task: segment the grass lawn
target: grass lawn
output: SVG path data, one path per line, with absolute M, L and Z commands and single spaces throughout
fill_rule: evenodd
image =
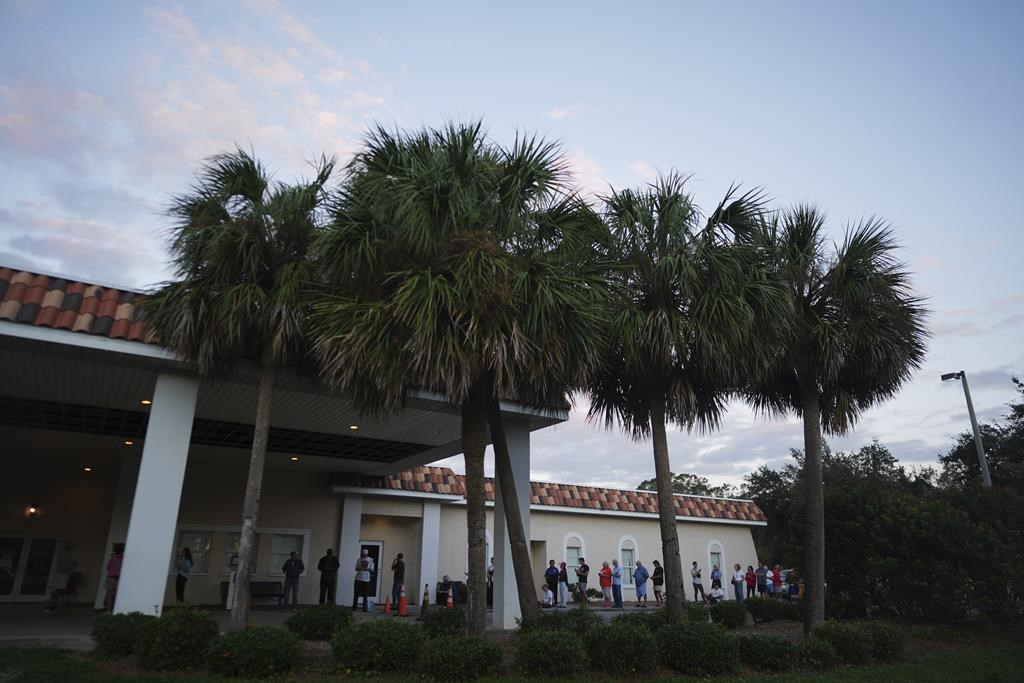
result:
M 778 683 L 804 683 L 827 681 L 857 683 L 898 681 L 903 682 L 977 682 L 981 683 L 1014 682 L 1024 680 L 1024 642 L 999 638 L 975 638 L 938 642 L 926 636 L 924 640 L 912 639 L 908 660 L 897 664 L 842 668 L 823 673 L 803 672 L 770 676 L 750 673 L 713 679 L 662 676 L 653 680 L 663 683 L 674 681 L 772 681 Z M 155 674 L 142 672 L 127 662 L 99 662 L 84 654 L 42 648 L 0 649 L 0 683 L 51 683 L 55 681 L 98 683 L 137 681 L 141 683 L 240 683 L 241 679 L 233 679 L 193 673 L 171 674 Z M 324 683 L 341 680 L 371 680 L 398 683 L 424 680 L 419 676 L 395 677 L 377 675 L 371 678 L 349 677 L 309 670 L 284 680 L 305 683 Z M 592 673 L 575 679 L 548 679 L 554 681 L 588 683 L 617 680 Z M 522 678 L 483 679 L 492 682 L 527 680 Z

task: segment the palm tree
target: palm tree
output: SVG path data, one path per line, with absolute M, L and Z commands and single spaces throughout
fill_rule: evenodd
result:
M 822 457 L 822 432 L 841 435 L 850 429 L 863 411 L 892 396 L 920 365 L 925 353 L 927 313 L 920 298 L 914 296 L 905 266 L 896 258 L 896 246 L 890 226 L 874 217 L 849 227 L 843 244 L 829 250 L 824 234 L 825 214 L 813 206 L 796 206 L 775 219 L 768 234 L 781 277 L 789 294 L 793 318 L 789 331 L 778 347 L 775 366 L 751 383 L 747 391 L 751 404 L 763 412 L 779 414 L 791 411 L 802 417 L 805 447 L 804 476 L 806 514 L 804 576 L 806 589 L 805 632 L 824 621 L 824 523 Z
M 374 129 L 350 166 L 338 199 L 332 229 L 325 234 L 320 251 L 328 289 L 316 307 L 316 354 L 329 380 L 353 394 L 356 403 L 371 412 L 396 409 L 412 389 L 435 391 L 461 410 L 466 477 L 469 577 L 469 626 L 474 634 L 486 628 L 484 453 L 489 436 L 494 445 L 499 486 L 506 510 L 521 612 L 526 617 L 538 612 L 529 554 L 509 462 L 500 400 L 513 400 L 554 407 L 566 406 L 567 392 L 597 360 L 601 323 L 600 271 L 586 269 L 603 226 L 567 185 L 567 169 L 556 146 L 533 138 L 518 138 L 509 148 L 490 143 L 478 123 L 410 133 Z
M 249 610 L 249 585 L 264 466 L 275 380 L 282 367 L 305 356 L 309 285 L 316 273 L 310 250 L 322 222 L 319 213 L 334 161 L 321 158 L 312 181 L 290 185 L 271 181 L 265 168 L 251 154 L 240 149 L 207 159 L 191 192 L 175 197 L 168 214 L 175 221 L 171 231 L 171 253 L 177 279 L 163 284 L 145 303 L 146 319 L 160 342 L 195 364 L 202 375 L 226 374 L 241 359 L 256 360 L 260 370 L 255 427 L 242 515 L 236 602 L 230 619 L 233 631 L 245 627 Z
M 766 336 L 785 318 L 784 299 L 772 281 L 763 251 L 749 247 L 750 237 L 763 221 L 762 194 L 757 190 L 737 196 L 733 187 L 706 221 L 687 189 L 685 177 L 672 173 L 643 190 L 615 192 L 605 200 L 604 216 L 613 236 L 617 286 L 608 357 L 589 388 L 591 403 L 589 419 L 603 418 L 607 428 L 619 423 L 636 439 L 652 438 L 662 544 L 670 619 L 685 619 L 683 584 L 672 477 L 666 433 L 667 421 L 689 428 L 711 429 L 717 426 L 729 396 L 747 372 L 753 372 L 763 356 L 754 334 Z

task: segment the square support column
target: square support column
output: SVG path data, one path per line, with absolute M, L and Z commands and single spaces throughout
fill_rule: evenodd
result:
M 197 378 L 164 373 L 157 378 L 128 528 L 124 558 L 114 611 L 118 613 L 138 612 L 156 616 L 161 615 L 174 541 L 181 495 L 199 386 Z
M 337 553 L 340 565 L 338 574 L 336 594 L 337 604 L 351 607 L 354 597 L 355 566 L 360 556 L 361 522 L 363 503 L 363 496 L 358 494 L 345 493 L 342 502 L 342 512 Z
M 436 584 L 438 580 L 438 568 L 440 533 L 441 505 L 439 501 L 424 501 L 422 512 L 420 543 L 420 563 L 419 582 L 424 586 L 429 586 L 431 602 L 434 600 Z M 420 586 L 410 586 L 406 584 L 407 597 L 413 600 L 421 600 L 422 595 Z
M 126 543 L 129 522 L 135 488 L 140 466 L 140 462 L 137 457 L 125 456 L 122 461 L 115 495 L 114 506 L 103 555 L 101 561 L 97 591 L 94 608 L 98 610 L 103 608 L 106 596 L 106 567 L 114 545 L 118 543 Z
M 521 616 L 518 600 L 518 592 L 514 575 L 510 544 L 505 517 L 505 509 L 497 479 L 495 483 L 496 500 L 494 516 L 494 553 L 495 561 L 493 627 L 497 629 L 511 629 L 515 627 L 515 620 Z M 505 428 L 512 470 L 524 528 L 528 544 L 530 537 L 530 500 L 531 496 L 530 473 L 530 435 L 528 422 L 505 415 Z

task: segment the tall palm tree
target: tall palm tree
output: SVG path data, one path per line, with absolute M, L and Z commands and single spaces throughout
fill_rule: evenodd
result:
M 717 426 L 731 391 L 765 359 L 754 334 L 766 336 L 786 318 L 783 294 L 773 282 L 763 251 L 749 247 L 750 235 L 763 224 L 762 194 L 755 190 L 738 196 L 733 187 L 706 220 L 688 191 L 685 177 L 672 173 L 645 189 L 615 192 L 605 200 L 604 216 L 613 237 L 617 288 L 608 357 L 590 386 L 590 419 L 603 418 L 608 428 L 620 423 L 635 439 L 652 438 L 669 615 L 673 620 L 685 619 L 682 569 L 666 429 L 667 421 L 689 428 L 711 429 Z
M 316 354 L 329 380 L 352 393 L 358 405 L 371 412 L 399 407 L 411 389 L 435 391 L 460 409 L 466 473 L 470 631 L 480 634 L 486 626 L 484 453 L 489 434 L 494 447 L 500 492 L 505 505 L 521 611 L 526 617 L 538 611 L 526 537 L 511 472 L 500 401 L 513 400 L 554 407 L 565 406 L 568 391 L 596 361 L 601 327 L 601 273 L 587 268 L 603 226 L 567 185 L 567 169 L 556 146 L 533 138 L 519 138 L 508 148 L 489 142 L 479 123 L 411 133 L 374 129 L 350 166 L 337 202 L 333 227 L 324 235 L 320 251 L 327 289 L 316 307 Z
M 773 223 L 768 234 L 781 278 L 790 297 L 793 322 L 778 348 L 774 367 L 751 384 L 747 392 L 752 405 L 763 411 L 778 414 L 792 411 L 802 417 L 805 446 L 804 478 L 806 506 L 805 552 L 803 572 L 806 590 L 805 632 L 824 621 L 824 525 L 822 455 L 822 432 L 841 435 L 850 429 L 864 410 L 892 396 L 920 365 L 925 353 L 927 313 L 920 298 L 913 294 L 908 273 L 896 254 L 897 247 L 891 228 L 881 220 L 870 218 L 848 228 L 843 244 L 830 248 L 825 237 L 825 213 L 815 207 L 799 205 L 781 214 Z
M 333 160 L 320 159 L 314 180 L 290 185 L 272 181 L 263 165 L 249 153 L 240 149 L 213 157 L 205 163 L 191 192 L 175 197 L 168 215 L 173 219 L 170 247 L 177 280 L 162 284 L 145 302 L 145 317 L 161 342 L 195 364 L 202 375 L 226 373 L 241 359 L 255 360 L 260 370 L 255 428 L 242 513 L 236 602 L 231 615 L 232 630 L 245 627 L 249 610 L 249 585 L 269 427 L 274 387 L 280 368 L 305 356 L 309 285 L 316 273 L 310 249 L 322 225 L 321 210 L 325 187 L 333 168 Z

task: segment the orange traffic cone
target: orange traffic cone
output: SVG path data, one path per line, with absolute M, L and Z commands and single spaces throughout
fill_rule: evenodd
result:
M 428 612 L 429 604 L 429 584 L 426 584 L 421 604 L 421 609 L 420 614 L 418 618 L 420 620 L 424 620 Z
M 400 592 L 397 612 L 397 616 L 404 617 L 408 617 L 408 610 L 407 599 L 404 584 L 402 584 Z
M 453 590 L 449 589 L 448 594 L 447 592 L 446 608 L 454 608 L 453 594 Z
M 384 605 L 384 609 L 383 614 L 387 615 L 391 614 L 391 607 L 390 596 L 387 596 Z

